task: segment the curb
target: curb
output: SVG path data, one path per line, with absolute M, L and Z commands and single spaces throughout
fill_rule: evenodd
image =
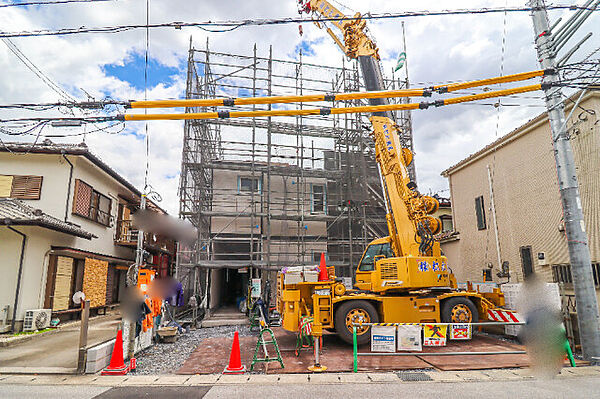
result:
M 113 387 L 118 386 L 200 386 L 257 384 L 266 385 L 296 385 L 307 384 L 318 385 L 367 384 L 392 384 L 421 382 L 426 383 L 447 383 L 510 381 L 520 381 L 534 378 L 528 369 L 509 370 L 505 369 L 489 370 L 421 372 L 349 373 L 303 374 L 254 374 L 232 375 L 213 374 L 197 375 L 135 375 L 117 376 L 48 374 L 42 375 L 4 374 L 0 375 L 0 385 L 89 385 Z M 575 368 L 563 368 L 557 378 L 600 377 L 600 365 Z

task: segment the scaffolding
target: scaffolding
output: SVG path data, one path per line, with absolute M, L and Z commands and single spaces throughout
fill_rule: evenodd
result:
M 198 230 L 197 241 L 192 245 L 178 248 L 177 277 L 195 294 L 206 291 L 210 283 L 206 270 L 213 268 L 249 268 L 251 277 L 266 275 L 258 270 L 274 272 L 285 266 L 315 264 L 321 251 L 327 253 L 328 265 L 334 265 L 338 276 L 350 276 L 369 240 L 387 235 L 384 203 L 367 116 L 358 114 L 323 116 L 298 116 L 293 119 L 282 117 L 242 119 L 185 120 L 180 183 L 180 217 L 189 220 Z M 189 48 L 186 98 L 240 97 L 364 91 L 357 63 L 341 59 L 340 68 L 304 62 L 301 50 L 293 60 L 274 59 L 271 46 L 266 54 L 260 55 L 255 44 L 251 55 L 229 54 L 210 50 L 208 40 L 204 49 Z M 409 112 L 400 112 L 394 115 L 403 133 L 404 145 L 412 149 Z M 307 105 L 305 104 L 232 106 L 232 110 L 299 109 Z M 386 89 L 405 89 L 409 83 L 392 75 L 384 80 Z M 335 107 L 367 105 L 366 99 L 320 104 Z M 217 109 L 212 107 L 187 108 L 185 112 L 208 112 Z

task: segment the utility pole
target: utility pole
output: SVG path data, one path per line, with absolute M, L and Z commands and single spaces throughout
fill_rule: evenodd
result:
M 549 84 L 544 89 L 549 120 L 552 132 L 553 145 L 569 253 L 571 269 L 576 300 L 576 306 L 581 344 L 584 358 L 590 361 L 597 361 L 600 356 L 600 335 L 599 312 L 593 277 L 588 239 L 584 222 L 574 157 L 567 132 L 561 87 L 553 84 L 560 82 L 557 73 L 546 76 L 545 82 Z M 532 8 L 532 14 L 538 60 L 543 69 L 556 69 L 557 44 L 554 40 L 549 23 L 546 8 L 543 0 L 531 0 L 529 4 Z M 591 9 L 584 12 L 578 12 L 558 30 L 556 36 L 560 38 L 558 45 L 562 46 L 588 16 Z M 584 7 L 592 4 L 591 0 Z M 593 7 L 597 5 L 597 0 Z
M 127 284 L 130 290 L 133 291 L 137 284 L 138 271 L 143 262 L 144 231 L 140 229 L 137 236 L 136 259 L 135 264 L 131 266 L 128 275 Z M 136 321 L 132 319 L 129 324 L 128 346 L 127 355 L 128 359 L 132 359 L 135 354 L 135 343 Z M 146 209 L 147 193 L 146 195 L 147 187 L 147 183 L 141 196 L 140 201 L 140 211 L 144 211 Z M 133 272 L 130 276 L 130 272 Z

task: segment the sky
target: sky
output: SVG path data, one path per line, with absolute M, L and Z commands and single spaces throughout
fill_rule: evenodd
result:
M 80 34 L 65 36 L 13 38 L 13 42 L 28 59 L 69 94 L 79 100 L 110 98 L 123 100 L 184 98 L 189 47 L 204 48 L 208 39 L 211 50 L 251 55 L 255 43 L 259 53 L 266 55 L 271 44 L 274 58 L 296 59 L 301 48 L 307 62 L 336 66 L 340 65 L 343 55 L 326 33 L 310 23 L 303 23 L 300 37 L 298 24 L 243 27 L 230 32 L 209 32 L 196 28 L 149 30 L 148 54 L 149 58 L 146 84 L 144 77 L 147 32 L 143 29 L 114 33 Z M 528 13 L 417 17 L 368 21 L 371 35 L 379 46 L 384 74 L 392 71 L 400 52 L 406 50 L 408 73 L 412 87 L 477 79 L 538 69 L 534 45 L 531 18 Z M 422 192 L 449 196 L 447 181 L 439 173 L 545 110 L 541 93 L 534 92 L 502 100 L 503 106 L 494 107 L 493 100 L 413 112 L 413 131 L 418 184 Z M 178 188 L 184 124 L 176 121 L 129 122 L 123 130 L 98 130 L 94 127 L 63 129 L 57 133 L 81 135 L 55 140 L 76 143 L 84 141 L 92 151 L 137 187 L 143 188 L 146 165 L 145 140 L 147 128 L 149 148 L 148 184 L 163 197 L 160 205 L 174 215 L 178 212 Z M 0 26 L 6 31 L 144 24 L 146 20 L 146 0 L 115 0 L 106 2 L 0 8 Z M 179 21 L 190 22 L 213 20 L 298 17 L 296 0 L 149 0 L 149 22 L 154 23 Z M 61 97 L 30 70 L 4 44 L 0 42 L 0 104 L 53 102 Z M 412 2 L 397 0 L 345 0 L 331 2 L 346 14 L 438 10 L 450 7 L 447 2 L 431 1 Z M 595 13 L 586 23 L 571 43 L 592 29 L 595 34 L 572 59 L 581 59 L 597 46 L 600 33 L 599 13 Z M 515 6 L 525 6 L 525 1 L 452 1 L 451 9 Z M 31 112 L 1 110 L 1 118 L 30 116 Z M 570 12 L 554 11 L 550 15 L 551 22 L 561 15 L 568 16 Z M 406 49 L 402 40 L 402 20 L 405 24 Z M 2 141 L 14 141 L 13 137 L 0 133 Z M 18 140 L 32 141 L 35 137 L 19 137 Z M 17 1 L 0 0 L 0 5 Z

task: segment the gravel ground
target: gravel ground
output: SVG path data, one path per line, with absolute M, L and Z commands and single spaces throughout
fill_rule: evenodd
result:
M 201 342 L 205 338 L 233 336 L 233 333 L 237 330 L 240 336 L 246 336 L 255 335 L 255 333 L 251 333 L 248 326 L 224 326 L 220 327 L 200 328 L 181 335 L 176 343 L 158 343 L 148 348 L 137 355 L 137 364 L 136 373 L 145 375 L 154 374 L 172 374 L 179 369 Z

